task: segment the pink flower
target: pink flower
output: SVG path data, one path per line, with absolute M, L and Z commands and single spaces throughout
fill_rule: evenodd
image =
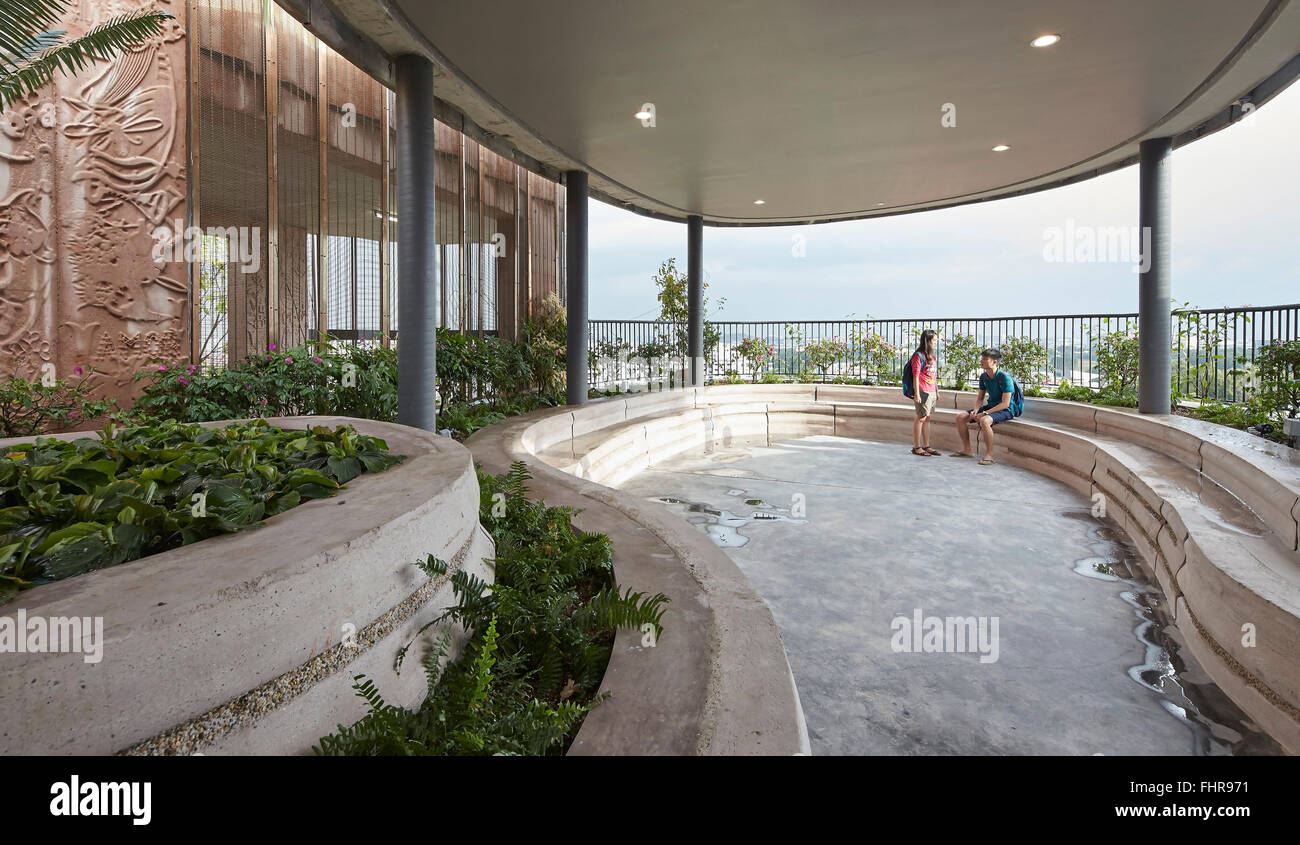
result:
M 75 410 L 71 410 L 69 413 L 69 418 L 72 419 L 77 417 L 79 413 Z
M 182 376 L 178 378 L 179 383 L 184 386 L 188 386 L 190 384 L 190 380 Z
M 76 366 L 73 371 L 75 375 L 80 376 L 84 374 L 83 368 L 79 366 Z
M 158 367 L 158 371 L 161 372 L 166 372 L 168 368 L 164 365 L 159 365 Z
M 266 397 L 262 397 L 260 404 L 263 405 L 267 405 L 268 401 Z
M 190 365 L 186 368 L 188 372 L 192 373 L 196 371 L 197 367 L 194 365 Z
M 290 364 L 294 363 L 293 359 L 291 357 L 287 357 L 284 359 L 286 364 Z
M 244 388 L 247 391 L 252 391 L 252 386 L 250 385 L 245 385 Z
M 277 346 L 275 343 L 271 343 L 267 348 L 271 351 L 275 351 L 277 350 Z
M 323 363 L 323 359 L 320 359 L 322 358 L 316 356 L 312 356 L 311 360 L 315 363 L 319 364 Z

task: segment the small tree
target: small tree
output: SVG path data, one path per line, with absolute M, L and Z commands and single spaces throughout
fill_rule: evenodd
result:
M 750 338 L 746 337 L 736 347 L 736 351 L 749 366 L 751 374 L 751 382 L 757 382 L 758 374 L 766 361 L 775 356 L 775 349 L 760 338 Z
M 1250 315 L 1239 312 L 1223 313 L 1201 312 L 1186 302 L 1174 312 L 1178 327 L 1172 352 L 1175 360 L 1183 359 L 1188 362 L 1186 377 L 1177 371 L 1174 375 L 1173 393 L 1176 400 L 1184 387 L 1191 389 L 1191 395 L 1202 402 L 1220 394 L 1216 391 L 1221 379 L 1226 387 L 1229 376 L 1242 376 L 1244 371 L 1235 366 L 1245 362 L 1229 339 L 1237 332 L 1238 322 L 1250 323 Z
M 674 257 L 663 262 L 653 280 L 658 290 L 657 299 L 660 305 L 659 321 L 674 323 L 674 336 L 670 345 L 670 352 L 684 359 L 688 356 L 689 346 L 689 312 L 688 277 L 677 270 Z M 708 321 L 708 299 L 706 295 L 703 299 L 704 340 L 704 355 L 706 359 L 710 357 L 721 339 L 721 332 Z M 719 311 L 725 305 L 725 298 L 718 301 Z M 707 291 L 708 283 L 704 282 L 703 287 Z

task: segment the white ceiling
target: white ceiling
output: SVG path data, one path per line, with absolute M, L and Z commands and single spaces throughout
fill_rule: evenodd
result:
M 456 2 L 335 0 L 338 13 L 392 54 L 418 49 L 436 59 L 435 92 L 483 128 L 548 166 L 588 169 L 593 193 L 648 213 L 678 218 L 699 213 L 711 224 L 805 222 L 905 212 L 988 199 L 1084 177 L 1132 158 L 1140 138 L 1181 134 L 1203 123 L 1300 54 L 1300 3 L 1277 0 L 661 0 L 646 3 L 603 0 Z M 647 129 L 632 115 L 647 101 L 657 109 L 656 127 Z M 1028 42 L 1044 32 L 1063 36 L 1056 46 L 1034 49 Z M 956 127 L 940 125 L 945 103 L 955 105 Z

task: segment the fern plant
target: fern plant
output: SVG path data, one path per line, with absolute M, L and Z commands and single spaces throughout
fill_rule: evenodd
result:
M 174 18 L 170 14 L 141 11 L 116 16 L 76 39 L 65 41 L 66 31 L 55 28 L 74 4 L 71 0 L 5 0 L 0 6 L 0 112 L 48 84 L 57 72 L 71 77 L 97 61 L 108 61 L 162 33 L 163 21 Z
M 321 754 L 406 755 L 561 754 L 587 713 L 603 699 L 596 693 L 611 653 L 616 628 L 644 630 L 651 625 L 660 636 L 667 597 L 620 590 L 613 577 L 611 544 L 605 535 L 580 533 L 571 525 L 573 510 L 528 500 L 527 468 L 518 461 L 500 478 L 480 472 L 480 520 L 496 540 L 495 581 L 491 584 L 432 556 L 418 564 L 430 578 L 449 580 L 456 602 L 420 631 L 442 625 L 443 635 L 422 662 L 428 685 L 427 699 L 415 710 L 394 707 L 383 700 L 370 680 L 357 675 L 353 689 L 367 703 L 367 716 L 321 740 L 315 750 Z M 472 633 L 459 660 L 446 664 L 452 622 Z M 399 670 L 410 644 L 396 656 Z

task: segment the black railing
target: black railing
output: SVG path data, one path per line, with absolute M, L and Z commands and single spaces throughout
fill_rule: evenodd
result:
M 1110 334 L 1137 335 L 1138 314 L 1134 313 L 971 318 L 737 322 L 710 322 L 706 328 L 706 374 L 710 381 L 755 379 L 751 361 L 742 352 L 744 343 L 766 345 L 771 351 L 756 377 L 895 384 L 923 329 L 935 329 L 945 342 L 940 344 L 940 373 L 947 384 L 958 379 L 945 355 L 946 343 L 960 337 L 972 348 L 998 347 L 1019 352 L 1026 386 L 1041 386 L 1050 391 L 1060 384 L 1102 388 L 1097 343 Z M 1262 345 L 1300 338 L 1300 304 L 1253 308 L 1177 310 L 1171 314 L 1172 371 L 1179 393 L 1195 398 L 1241 401 L 1250 387 L 1250 367 Z M 591 386 L 611 387 L 645 372 L 644 363 L 627 357 L 660 360 L 686 356 L 686 325 L 666 322 L 590 320 Z M 976 373 L 966 373 L 967 385 Z

